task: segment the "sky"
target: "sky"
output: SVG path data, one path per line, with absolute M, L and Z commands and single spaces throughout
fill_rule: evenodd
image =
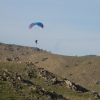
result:
M 25 46 L 37 47 L 44 50 L 48 51 L 54 54 L 65 55 L 73 56 L 96 55 L 100 56 L 100 0 L 0 0 L 0 42 L 8 44 L 13 44 Z M 29 29 L 29 24 L 33 23 L 34 22 L 41 22 L 45 25 L 43 29 L 41 29 L 37 26 L 31 29 Z M 34 40 L 38 40 L 38 44 L 35 44 Z

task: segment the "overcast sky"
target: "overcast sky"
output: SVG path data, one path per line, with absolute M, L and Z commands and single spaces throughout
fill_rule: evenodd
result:
M 77 56 L 91 55 L 91 54 L 100 56 L 100 0 L 0 0 L 0 42 L 8 44 L 14 44 L 26 46 L 37 47 L 44 50 L 50 51 L 53 53 L 63 55 L 68 55 L 72 56 L 79 55 Z M 41 22 L 45 25 L 43 29 L 41 29 L 37 26 L 31 29 L 29 29 L 29 24 L 33 22 L 37 22 L 37 21 Z M 37 39 L 38 40 L 38 44 L 36 45 L 34 41 Z

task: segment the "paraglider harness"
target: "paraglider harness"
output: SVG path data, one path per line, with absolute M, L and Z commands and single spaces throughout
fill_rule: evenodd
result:
M 36 45 L 38 41 L 39 40 L 35 40 Z

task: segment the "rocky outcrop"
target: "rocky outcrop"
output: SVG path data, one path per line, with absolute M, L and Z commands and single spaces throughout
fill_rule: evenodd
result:
M 64 78 L 62 82 L 65 83 L 65 86 L 70 89 L 78 92 L 89 92 L 89 90 L 87 90 L 87 89 L 83 87 L 78 84 L 76 84 L 72 82 L 65 78 L 65 80 Z
M 58 79 L 53 73 L 51 73 L 46 70 L 43 69 L 45 68 L 38 68 L 39 75 L 43 78 L 49 83 L 52 84 L 56 84 L 63 85 L 70 89 L 74 91 L 81 92 L 86 92 L 90 91 L 86 89 L 79 85 L 72 82 L 65 78 L 66 79 L 60 79 L 62 78 Z
M 48 98 L 46 99 L 55 100 L 70 100 L 68 99 L 67 99 L 61 95 L 54 92 L 55 91 L 50 91 L 52 92 L 45 90 L 43 87 L 42 89 L 38 86 L 35 85 L 30 88 L 41 95 L 46 96 Z
M 45 68 L 38 68 L 39 77 L 40 76 L 44 79 L 45 79 L 47 83 L 48 81 L 48 83 L 53 85 L 57 84 L 67 87 L 69 89 L 74 90 L 72 91 L 83 92 L 89 92 L 93 98 L 98 99 L 100 99 L 100 94 L 99 94 L 96 92 L 92 92 L 89 90 L 83 87 L 78 84 L 76 84 L 72 82 L 65 78 L 66 79 L 58 78 L 53 74 L 54 73 L 49 72 L 46 70 L 43 69 Z
M 29 85 L 27 86 L 30 87 L 31 91 L 32 93 L 32 91 L 39 94 L 40 95 L 44 96 L 48 99 L 51 100 L 55 99 L 56 100 L 69 100 L 67 99 L 61 95 L 56 93 L 52 91 L 48 91 L 43 88 L 42 88 L 38 85 L 35 84 L 29 80 L 23 79 L 22 76 L 17 73 L 16 73 L 6 70 L 8 69 L 0 71 L 0 80 L 6 82 L 8 82 L 12 87 L 13 85 L 13 89 L 14 87 L 16 92 L 20 91 L 20 93 L 24 94 L 28 94 L 23 92 L 24 91 L 23 84 Z M 36 99 L 36 96 L 33 97 L 34 99 L 35 100 L 38 100 L 38 98 Z M 29 99 L 30 99 L 30 95 L 26 98 Z M 25 97 L 27 96 L 25 95 L 24 95 Z
M 54 74 L 51 73 L 45 70 L 43 69 L 45 68 L 38 68 L 38 70 L 39 76 L 40 76 L 45 79 L 45 80 L 51 84 L 55 84 L 57 80 Z
M 16 88 L 17 91 L 19 91 L 23 88 L 22 87 L 20 83 L 22 80 L 21 74 L 20 76 L 18 73 L 16 73 L 6 70 L 3 71 L 0 71 L 0 79 L 1 81 L 5 81 L 9 82 L 9 84 L 15 88 Z

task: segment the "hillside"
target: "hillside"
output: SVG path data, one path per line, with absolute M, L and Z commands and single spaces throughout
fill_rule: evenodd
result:
M 47 52 L 46 50 L 39 49 L 39 48 L 16 45 L 15 45 L 0 43 L 0 69 L 1 67 L 0 74 L 0 88 L 1 90 L 0 95 L 6 94 L 6 97 L 2 96 L 2 100 L 7 99 L 9 96 L 15 99 L 13 100 L 18 100 L 20 97 L 20 100 L 24 100 L 28 98 L 28 100 L 94 100 L 94 98 L 99 98 L 100 86 L 100 74 L 99 76 L 100 70 L 100 66 L 99 68 L 100 62 L 100 57 L 98 56 L 84 56 L 80 57 L 74 56 L 67 56 L 52 54 L 51 52 Z M 9 94 L 13 92 L 12 96 Z M 96 91 L 97 92 L 92 92 L 92 91 Z M 28 94 L 27 95 L 27 96 L 24 95 Z

